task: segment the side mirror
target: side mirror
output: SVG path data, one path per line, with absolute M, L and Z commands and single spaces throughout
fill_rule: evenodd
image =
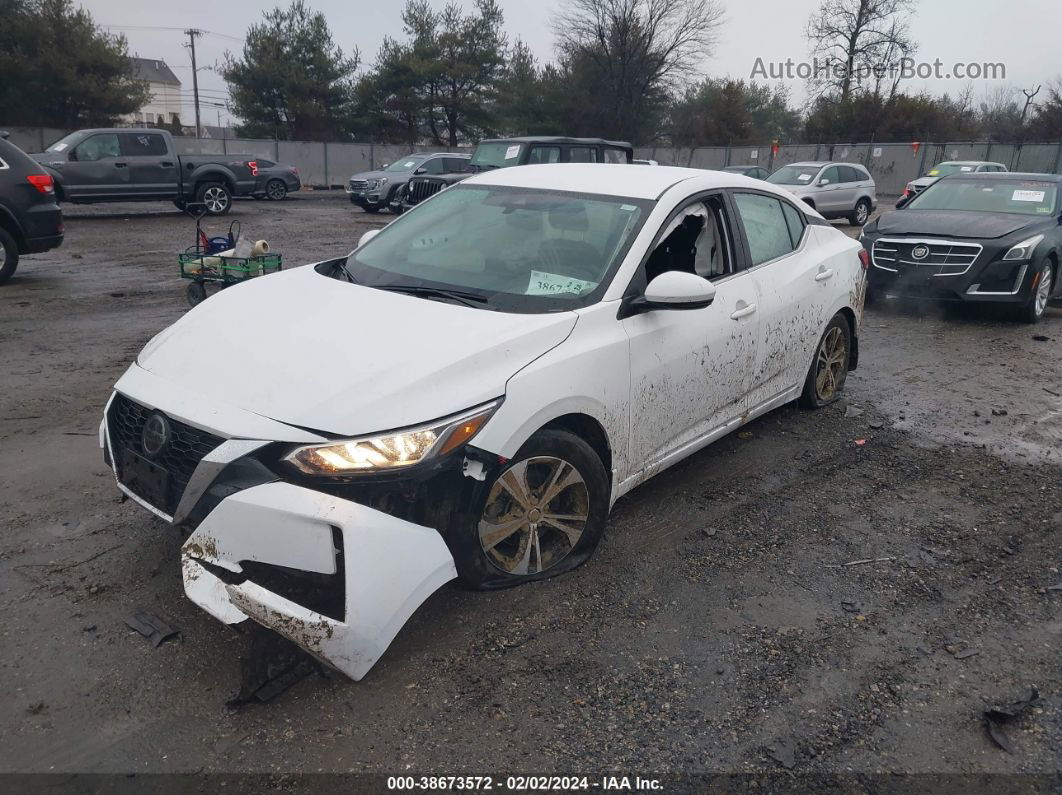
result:
M 359 240 L 357 247 L 360 248 L 368 242 L 380 232 L 380 230 L 371 230 L 364 233 Z
M 425 174 L 427 170 L 424 166 L 416 168 L 413 173 L 416 175 Z
M 824 178 L 819 181 L 818 186 L 822 187 L 826 186 L 830 184 L 830 180 Z
M 627 300 L 625 311 L 621 312 L 621 318 L 653 310 L 679 310 L 704 308 L 712 304 L 716 295 L 716 288 L 706 279 L 688 272 L 669 271 L 659 275 L 650 282 L 643 295 Z
M 913 196 L 902 196 L 895 204 L 896 209 L 901 209 L 905 207 L 909 202 Z

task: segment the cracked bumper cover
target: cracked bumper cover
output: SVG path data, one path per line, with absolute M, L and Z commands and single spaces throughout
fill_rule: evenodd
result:
M 250 618 L 285 637 L 353 679 L 360 680 L 378 660 L 410 616 L 430 594 L 457 575 L 453 559 L 440 533 L 352 502 L 287 483 L 277 482 L 252 487 L 226 498 L 209 513 L 182 547 L 182 571 L 186 593 L 193 601 L 223 623 L 234 624 Z M 325 616 L 242 578 L 241 562 L 251 561 L 326 575 L 340 571 L 332 531 L 340 532 L 343 543 L 344 605 L 342 621 Z M 233 572 L 233 577 L 221 575 L 218 568 Z

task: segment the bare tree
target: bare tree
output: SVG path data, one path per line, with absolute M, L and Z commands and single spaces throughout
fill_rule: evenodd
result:
M 719 0 L 568 0 L 552 21 L 561 60 L 588 124 L 596 126 L 598 133 L 633 138 L 645 135 L 648 120 L 693 77 L 714 46 L 725 15 Z
M 823 0 L 820 7 L 809 20 L 806 32 L 813 58 L 825 60 L 828 68 L 816 78 L 812 78 L 812 92 L 821 95 L 831 94 L 843 104 L 849 101 L 860 76 L 874 77 L 876 93 L 881 94 L 886 81 L 889 85 L 888 96 L 895 96 L 899 81 L 899 72 L 903 59 L 908 58 L 918 49 L 909 32 L 908 19 L 913 12 L 914 0 Z

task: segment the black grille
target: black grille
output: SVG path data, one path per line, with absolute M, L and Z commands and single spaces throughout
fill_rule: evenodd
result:
M 407 199 L 410 204 L 416 204 L 439 192 L 443 188 L 443 183 L 433 180 L 419 179 L 417 180 L 411 180 L 407 192 Z
M 154 506 L 172 516 L 192 474 L 203 457 L 224 442 L 222 438 L 167 417 L 171 431 L 170 440 L 163 450 L 151 461 L 169 474 L 169 481 L 165 493 L 164 504 Z M 116 394 L 108 414 L 107 430 L 114 455 L 114 466 L 119 479 L 128 487 L 122 471 L 123 449 L 142 457 L 141 438 L 145 422 L 155 411 L 139 404 L 120 394 Z
M 886 240 L 878 240 L 873 244 L 872 259 L 877 267 L 898 272 L 904 272 L 913 268 L 926 269 L 939 275 L 959 275 L 966 272 L 978 257 L 982 249 L 981 245 L 944 242 L 933 242 Z M 916 251 L 923 256 L 915 257 Z
M 367 180 L 356 180 L 352 179 L 349 183 L 349 187 L 351 191 L 363 191 L 367 186 Z

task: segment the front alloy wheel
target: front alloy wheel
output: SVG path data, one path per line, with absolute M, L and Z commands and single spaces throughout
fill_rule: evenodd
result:
M 847 376 L 851 345 L 851 334 L 847 320 L 843 315 L 837 315 L 832 319 L 818 345 L 814 359 L 807 374 L 800 402 L 805 408 L 820 408 L 836 401 L 841 395 Z
M 479 588 L 505 587 L 556 575 L 575 568 L 589 558 L 603 533 L 609 506 L 609 477 L 600 457 L 585 440 L 568 431 L 548 429 L 534 434 L 510 461 L 503 465 L 482 487 L 475 512 L 452 541 L 459 574 L 466 584 Z
M 506 574 L 522 576 L 538 574 L 562 561 L 579 543 L 589 518 L 589 496 L 586 482 L 578 470 L 570 462 L 551 456 L 536 456 L 519 462 L 505 471 L 493 485 L 479 523 L 479 537 L 482 550 L 492 564 Z
M 1020 319 L 1028 323 L 1036 323 L 1040 321 L 1046 311 L 1054 285 L 1053 270 L 1050 260 L 1045 260 L 1040 266 L 1034 280 L 1034 285 L 1027 303 L 1020 308 L 1019 313 Z

